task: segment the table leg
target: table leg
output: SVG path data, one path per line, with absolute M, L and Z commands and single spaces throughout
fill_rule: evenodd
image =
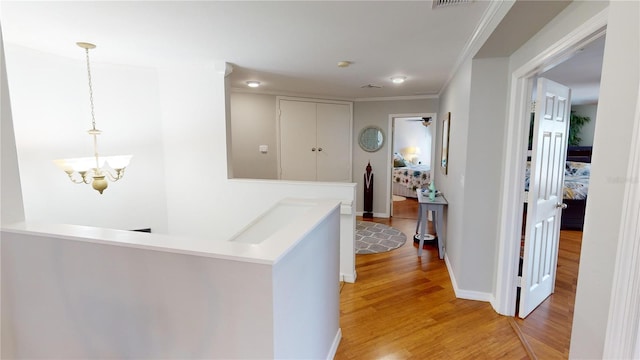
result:
M 437 211 L 433 212 L 437 214 L 435 224 L 436 228 L 436 232 L 438 245 L 439 258 L 442 259 L 444 258 L 444 243 L 445 239 L 443 233 L 444 228 L 443 227 L 443 214 L 442 207 L 439 207 Z
M 418 216 L 417 220 L 416 229 L 415 233 L 418 234 L 419 232 L 422 216 L 422 205 L 419 204 L 418 207 Z
M 419 211 L 420 215 L 419 219 L 421 227 L 420 228 L 420 237 L 418 251 L 418 257 L 422 256 L 422 253 L 426 231 L 427 226 L 428 222 L 428 210 L 426 209 L 422 209 L 423 205 L 419 205 L 420 210 Z

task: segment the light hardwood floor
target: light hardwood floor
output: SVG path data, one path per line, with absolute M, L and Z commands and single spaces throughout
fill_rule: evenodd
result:
M 525 320 L 498 315 L 487 302 L 456 299 L 444 261 L 439 259 L 435 245 L 425 245 L 422 258 L 416 256 L 417 247 L 411 239 L 415 231 L 417 207 L 415 200 L 409 199 L 396 204 L 393 219 L 369 219 L 401 229 L 409 237 L 403 247 L 386 253 L 356 256 L 357 282 L 344 284 L 340 293 L 342 339 L 335 358 L 340 359 L 526 359 L 530 358 L 551 359 L 567 358 L 571 327 L 581 232 L 562 232 L 556 292 Z M 514 330 L 513 325 L 521 331 L 523 339 L 533 353 L 529 353 Z

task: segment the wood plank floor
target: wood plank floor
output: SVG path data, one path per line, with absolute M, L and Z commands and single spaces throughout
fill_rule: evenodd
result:
M 548 298 L 525 319 L 516 318 L 517 324 L 539 359 L 566 359 L 569 355 L 569 347 L 577 281 L 580 252 L 581 247 L 582 231 L 561 230 L 555 292 Z
M 357 281 L 353 284 L 345 283 L 341 291 L 341 325 L 343 337 L 334 359 L 526 359 L 530 358 L 551 359 L 567 358 L 573 308 L 573 297 L 570 293 L 575 290 L 580 241 L 568 242 L 561 240 L 561 251 L 556 292 L 525 320 L 498 315 L 487 302 L 456 299 L 444 261 L 439 259 L 436 246 L 431 244 L 425 245 L 422 258 L 416 256 L 417 247 L 412 240 L 416 224 L 417 204 L 414 198 L 396 203 L 392 219 L 368 219 L 398 228 L 407 235 L 408 240 L 401 248 L 386 253 L 356 256 Z M 519 329 L 535 354 L 529 356 L 513 328 L 514 323 Z M 576 265 L 564 265 L 565 260 Z

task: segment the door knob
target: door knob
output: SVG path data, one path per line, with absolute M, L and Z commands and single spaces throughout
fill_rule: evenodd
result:
M 320 148 L 318 148 L 318 151 L 322 151 L 323 150 L 320 146 Z
M 558 203 L 556 206 L 556 208 L 566 209 L 567 208 L 567 204 L 563 203 Z
M 315 151 L 316 151 L 316 148 L 315 147 L 310 150 Z

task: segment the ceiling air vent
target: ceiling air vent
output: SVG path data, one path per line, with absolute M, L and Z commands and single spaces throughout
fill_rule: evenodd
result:
M 471 3 L 474 0 L 433 0 L 432 7 L 434 9 L 438 8 L 451 6 L 455 5 L 459 5 Z
M 372 84 L 369 84 L 361 86 L 361 88 L 366 88 L 370 89 L 374 88 L 378 89 L 383 87 L 381 86 Z

